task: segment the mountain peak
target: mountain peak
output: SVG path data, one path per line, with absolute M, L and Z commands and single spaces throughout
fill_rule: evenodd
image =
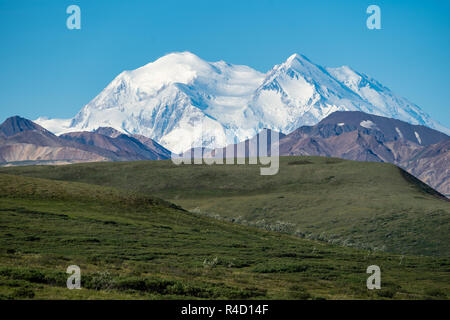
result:
M 46 131 L 45 129 L 31 121 L 27 119 L 23 118 L 19 116 L 12 116 L 14 117 L 10 117 L 3 122 L 0 126 L 0 132 L 1 132 L 8 137 L 24 131 Z
M 361 111 L 396 118 L 410 122 L 423 124 L 449 132 L 434 121 L 417 106 L 393 93 L 360 73 L 356 75 L 326 69 L 298 53 L 293 54 L 285 61 L 263 74 L 247 66 L 227 64 L 223 62 L 209 62 L 198 57 L 193 53 L 185 51 L 170 53 L 140 68 L 121 73 L 73 118 L 66 121 L 40 119 L 38 123 L 55 132 L 62 133 L 73 131 L 94 130 L 100 127 L 111 127 L 122 132 L 147 136 L 176 153 L 183 152 L 193 146 L 215 147 L 245 140 L 254 135 L 263 127 L 288 133 L 303 125 L 314 125 L 334 111 Z
M 207 77 L 214 73 L 214 68 L 211 63 L 203 60 L 191 52 L 174 52 L 166 55 L 137 69 L 123 73 L 121 77 L 117 77 L 113 83 L 115 87 L 121 87 L 124 82 L 128 86 L 133 86 L 138 89 L 143 94 L 150 96 L 169 85 L 176 83 L 186 84 L 190 84 L 201 75 Z M 113 87 L 113 91 L 118 89 Z
M 288 57 L 287 61 L 286 59 L 286 62 L 290 62 L 296 59 L 299 59 L 300 57 L 300 55 L 296 53 L 295 53 Z
M 282 66 L 293 67 L 295 68 L 296 67 L 302 66 L 310 64 L 315 65 L 305 56 L 297 53 L 293 53 L 282 65 Z
M 291 62 L 295 60 L 306 61 L 311 62 L 306 56 L 301 54 L 295 53 L 291 55 L 286 61 L 287 62 Z
M 198 56 L 193 53 L 189 51 L 175 51 L 167 54 L 160 58 L 169 57 L 176 57 L 191 58 L 200 59 Z
M 308 58 L 304 55 L 295 53 L 289 57 L 286 61 L 279 65 L 275 66 L 273 70 L 278 73 L 290 73 L 288 74 L 297 73 L 303 77 L 310 78 L 323 78 L 328 76 L 326 70 L 313 62 Z
M 169 53 L 146 65 L 136 70 L 145 69 L 166 68 L 170 67 L 175 68 L 178 66 L 188 66 L 195 69 L 199 67 L 204 67 L 210 64 L 196 55 L 188 51 L 183 52 L 175 52 Z
M 111 127 L 100 127 L 93 131 L 93 132 L 113 138 L 115 138 L 123 134 L 123 133 Z

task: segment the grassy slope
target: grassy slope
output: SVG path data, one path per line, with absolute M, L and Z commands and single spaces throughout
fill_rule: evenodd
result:
M 80 299 L 129 298 L 263 298 L 294 299 L 317 298 L 448 298 L 446 294 L 450 291 L 449 276 L 450 260 L 442 258 L 403 256 L 357 250 L 225 222 L 186 212 L 158 199 L 100 186 L 0 174 L 0 298 Z M 368 291 L 365 286 L 367 265 L 378 264 L 382 271 L 382 291 Z M 68 290 L 65 286 L 67 265 L 78 264 L 82 270 L 82 290 Z
M 84 182 L 121 188 L 154 195 L 173 202 L 193 212 L 272 230 L 282 231 L 310 239 L 318 239 L 359 248 L 388 251 L 393 253 L 450 256 L 449 228 L 450 224 L 450 203 L 432 194 L 433 192 L 417 182 L 394 165 L 379 163 L 358 162 L 318 157 L 282 157 L 280 172 L 274 176 L 259 176 L 259 166 L 193 165 L 175 166 L 169 161 L 155 161 L 112 163 L 94 163 L 65 166 L 43 166 L 4 168 L 0 171 L 29 176 Z

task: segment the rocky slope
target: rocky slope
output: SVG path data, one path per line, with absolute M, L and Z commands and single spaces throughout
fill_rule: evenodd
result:
M 0 125 L 0 162 L 11 164 L 25 162 L 61 164 L 77 162 L 104 161 L 143 160 L 149 160 L 166 159 L 170 157 L 170 152 L 157 144 L 146 141 L 147 145 L 132 137 L 123 134 L 113 137 L 94 132 L 88 132 L 70 133 L 59 137 L 50 132 L 29 120 L 15 116 L 7 119 L 4 123 Z M 104 133 L 108 130 L 112 132 L 112 129 L 104 128 Z
M 388 162 L 398 165 L 445 195 L 450 195 L 450 137 L 438 131 L 422 126 L 412 125 L 402 121 L 372 115 L 359 112 L 336 112 L 323 120 L 315 126 L 304 126 L 299 128 L 280 140 L 280 155 L 317 155 L 362 161 L 371 161 Z

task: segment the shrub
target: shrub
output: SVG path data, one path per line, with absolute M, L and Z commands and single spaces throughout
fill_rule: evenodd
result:
M 2 268 L 0 271 L 0 275 L 7 277 L 11 279 L 20 280 L 24 280 L 29 282 L 36 283 L 46 284 L 60 286 L 65 286 L 66 282 L 66 274 L 61 272 L 56 272 L 43 270 L 31 269 L 20 269 Z
M 107 290 L 111 289 L 114 285 L 114 280 L 112 276 L 109 272 L 99 272 L 91 275 L 87 275 L 83 277 L 82 278 L 83 283 L 81 284 L 87 288 L 97 290 Z
M 298 285 L 293 285 L 289 287 L 290 291 L 290 295 L 294 298 L 301 300 L 306 300 L 311 298 L 311 294 L 304 288 Z
M 216 257 L 210 260 L 206 259 L 203 262 L 203 266 L 206 268 L 212 268 L 216 267 L 219 263 L 219 261 L 218 257 Z
M 426 289 L 425 292 L 426 295 L 439 298 L 446 298 L 447 295 L 441 290 L 437 288 L 433 288 L 431 289 Z
M 13 293 L 12 296 L 12 297 L 17 299 L 30 299 L 34 298 L 35 294 L 33 290 L 29 288 L 22 288 L 24 287 L 16 289 Z
M 377 290 L 376 292 L 378 295 L 378 296 L 386 298 L 393 298 L 395 295 L 397 291 L 395 289 L 391 288 L 382 288 L 381 290 Z
M 124 290 L 135 290 L 139 291 L 152 292 L 161 294 L 165 294 L 169 286 L 174 286 L 175 282 L 163 279 L 142 278 L 138 277 L 129 277 L 127 278 L 120 278 L 115 282 L 114 287 L 115 289 Z

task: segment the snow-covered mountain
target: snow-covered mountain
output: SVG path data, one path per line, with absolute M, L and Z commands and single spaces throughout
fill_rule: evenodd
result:
M 422 124 L 449 133 L 448 129 L 434 121 L 417 106 L 407 100 L 396 95 L 376 81 L 347 67 L 327 69 L 315 64 L 302 55 L 295 54 L 265 74 L 246 66 L 232 65 L 225 62 L 207 62 L 189 52 L 169 54 L 136 70 L 122 72 L 96 97 L 90 102 L 72 119 L 55 119 L 39 118 L 35 122 L 57 134 L 75 131 L 90 131 L 102 127 L 110 127 L 129 134 L 140 134 L 153 139 L 168 149 L 178 153 L 193 147 L 202 146 L 212 148 L 220 147 L 254 137 L 262 128 L 269 128 L 286 134 L 303 125 L 314 125 L 334 111 L 361 111 L 402 120 L 415 124 Z
M 432 120 L 429 115 L 420 109 L 420 107 L 412 103 L 406 99 L 397 95 L 374 79 L 364 74 L 355 71 L 346 65 L 338 68 L 326 68 L 330 74 L 363 99 L 371 104 L 375 109 L 374 114 L 383 116 L 383 113 L 388 114 L 389 117 L 405 121 L 414 124 L 424 125 L 449 134 L 450 130 L 437 122 Z

